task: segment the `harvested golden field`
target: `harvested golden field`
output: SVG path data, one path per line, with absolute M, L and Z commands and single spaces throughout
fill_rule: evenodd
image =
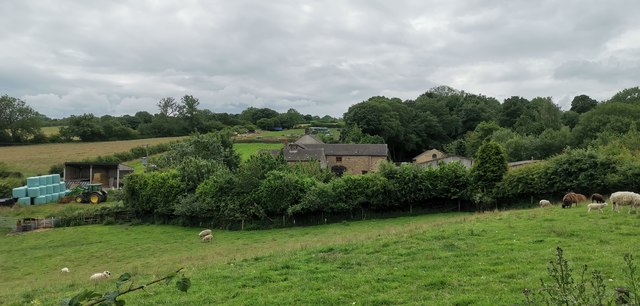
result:
M 20 146 L 0 147 L 0 162 L 4 162 L 8 166 L 11 171 L 19 171 L 28 176 L 47 173 L 50 167 L 53 165 L 71 161 L 81 161 L 87 158 L 92 158 L 103 155 L 108 155 L 120 152 L 125 152 L 134 147 L 148 145 L 154 145 L 174 141 L 184 137 L 167 137 L 165 138 L 155 138 L 119 141 L 79 143 L 45 144 Z

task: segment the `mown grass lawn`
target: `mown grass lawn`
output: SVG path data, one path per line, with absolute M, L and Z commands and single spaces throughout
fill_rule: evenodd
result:
M 638 214 L 614 213 L 609 209 L 604 214 L 589 212 L 583 207 L 563 210 L 558 207 L 483 213 L 450 213 L 260 231 L 215 231 L 213 243 L 201 243 L 197 236 L 199 228 L 147 225 L 134 226 L 120 225 L 65 228 L 0 237 L 0 304 L 19 305 L 36 300 L 51 306 L 85 288 L 94 289 L 87 279 L 94 272 L 109 270 L 116 276 L 131 271 L 139 284 L 160 277 L 179 267 L 183 267 L 193 283 L 187 294 L 159 285 L 122 297 L 131 305 L 404 305 L 510 305 L 523 303 L 522 289 L 539 287 L 540 279 L 547 277 L 547 263 L 555 258 L 555 248 L 561 245 L 576 274 L 582 264 L 603 271 L 608 292 L 613 295 L 613 288 L 625 285 L 623 255 L 628 252 L 638 256 L 637 238 L 640 227 L 640 218 Z M 97 284 L 97 291 L 114 290 L 115 280 Z M 61 267 L 68 267 L 72 273 L 62 274 Z
M 279 143 L 234 143 L 234 148 L 240 155 L 242 160 L 247 160 L 251 156 L 257 153 L 262 150 L 278 150 L 283 148 L 283 144 Z

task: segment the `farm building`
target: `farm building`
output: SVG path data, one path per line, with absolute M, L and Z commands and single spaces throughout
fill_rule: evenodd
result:
M 284 147 L 282 151 L 278 150 L 270 151 L 271 154 L 283 154 L 285 159 L 288 163 L 313 162 L 319 162 L 322 168 L 329 167 L 335 174 L 340 175 L 347 173 L 356 175 L 377 171 L 379 164 L 383 161 L 387 160 L 388 150 L 386 144 L 326 144 L 313 137 L 306 137 L 310 135 L 306 135 L 294 143 L 285 143 Z
M 424 152 L 412 159 L 413 162 L 417 164 L 421 164 L 429 161 L 445 157 L 446 155 L 442 152 L 436 149 L 432 149 Z
M 124 164 L 112 163 L 71 162 L 66 162 L 64 165 L 64 172 L 63 176 L 65 183 L 67 189 L 71 189 L 79 185 L 83 185 L 95 183 L 100 183 L 105 188 L 120 188 L 122 184 L 122 179 L 127 175 L 132 173 L 134 169 Z
M 433 148 L 432 150 L 428 150 L 412 159 L 414 163 L 422 167 L 428 167 L 430 166 L 434 167 L 438 167 L 438 165 L 443 164 L 454 162 L 459 162 L 467 168 L 471 168 L 473 164 L 473 160 L 469 158 L 462 156 L 452 155 L 454 156 L 447 156 L 442 152 Z

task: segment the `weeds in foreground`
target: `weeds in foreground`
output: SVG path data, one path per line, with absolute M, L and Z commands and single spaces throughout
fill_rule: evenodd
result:
M 605 285 L 603 274 L 598 270 L 593 270 L 589 279 L 584 279 L 588 269 L 587 265 L 583 265 L 578 280 L 575 280 L 569 263 L 564 257 L 562 248 L 557 247 L 556 259 L 549 262 L 548 270 L 548 274 L 552 281 L 548 283 L 541 279 L 541 288 L 537 290 L 524 289 L 525 301 L 525 305 L 538 305 L 542 304 L 551 305 L 609 305 L 613 304 L 622 305 L 640 305 L 638 298 L 638 285 L 639 281 L 636 272 L 636 267 L 633 261 L 633 256 L 630 254 L 624 254 L 624 260 L 627 266 L 624 270 L 629 282 L 627 287 L 615 288 L 615 294 L 609 294 Z

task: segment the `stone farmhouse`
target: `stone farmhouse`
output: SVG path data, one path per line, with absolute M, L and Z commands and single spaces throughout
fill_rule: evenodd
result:
M 386 144 L 326 144 L 311 135 L 305 135 L 297 141 L 293 143 L 286 143 L 282 151 L 285 159 L 288 163 L 315 162 L 319 162 L 322 168 L 328 168 L 339 176 L 345 173 L 356 175 L 365 174 L 371 172 L 376 172 L 381 162 L 387 160 L 388 150 Z M 272 154 L 279 154 L 280 150 L 271 151 Z
M 428 150 L 417 156 L 411 161 L 421 167 L 437 167 L 441 164 L 444 164 L 454 162 L 459 162 L 464 166 L 469 169 L 473 164 L 473 160 L 469 158 L 461 156 L 454 155 L 452 156 L 448 156 L 444 153 L 435 149 L 431 149 L 433 150 Z

